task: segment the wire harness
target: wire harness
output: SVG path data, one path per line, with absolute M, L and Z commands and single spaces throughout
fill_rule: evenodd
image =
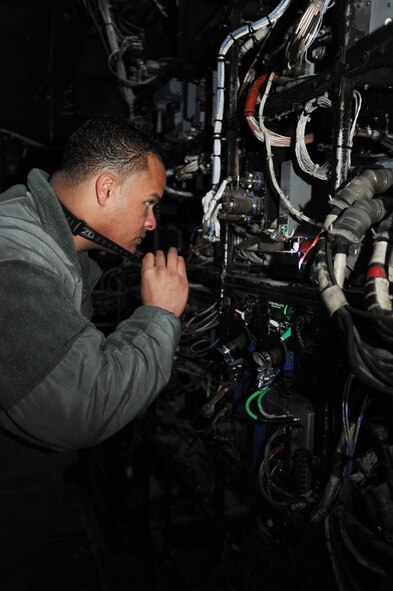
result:
M 221 177 L 221 154 L 222 132 L 224 115 L 225 93 L 225 67 L 226 55 L 235 42 L 239 41 L 246 36 L 251 40 L 256 33 L 261 40 L 265 36 L 258 32 L 264 29 L 269 30 L 282 16 L 290 5 L 291 0 L 281 0 L 277 7 L 268 15 L 256 21 L 251 24 L 247 24 L 230 33 L 224 40 L 219 49 L 217 60 L 216 90 L 215 99 L 213 121 L 213 144 L 211 160 L 212 181 L 212 187 L 203 200 L 204 214 L 203 231 L 206 238 L 212 242 L 220 240 L 220 227 L 215 216 L 211 221 L 209 217 L 209 212 L 216 213 L 215 205 L 219 203 L 216 197 L 216 193 L 219 188 Z M 210 209 L 210 203 L 215 204 Z M 247 45 L 252 48 L 252 43 Z M 245 48 L 245 44 L 243 44 L 243 51 Z M 244 56 L 244 51 L 240 54 Z
M 329 160 L 322 165 L 314 163 L 311 159 L 306 147 L 305 134 L 305 129 L 311 118 L 310 116 L 317 108 L 324 108 L 331 109 L 332 105 L 331 101 L 327 96 L 323 95 L 307 102 L 302 113 L 299 117 L 296 130 L 296 136 L 295 151 L 298 164 L 301 169 L 306 173 L 316 178 L 323 180 L 327 180 L 330 176 L 331 164 Z
M 392 263 L 389 246 L 393 225 L 393 199 L 386 197 L 374 198 L 378 194 L 384 192 L 393 185 L 393 170 L 387 169 L 366 170 L 340 190 L 332 201 L 332 212 L 327 217 L 324 225 L 325 229 L 319 237 L 319 250 L 316 261 L 317 278 L 322 299 L 345 340 L 350 367 L 357 378 L 372 389 L 372 395 L 378 396 L 391 403 L 393 394 L 393 317 L 389 291 L 392 275 L 390 271 Z M 354 263 L 359 255 L 364 237 L 374 226 L 378 227 L 374 232 L 374 248 L 369 262 L 365 290 L 365 300 L 366 310 L 359 310 L 350 306 L 343 290 L 344 282 L 349 275 Z M 374 337 L 364 336 L 357 323 L 359 319 L 363 321 L 368 320 Z

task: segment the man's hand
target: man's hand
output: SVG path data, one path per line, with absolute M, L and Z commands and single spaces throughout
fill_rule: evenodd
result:
M 184 258 L 179 256 L 176 248 L 170 247 L 166 258 L 164 251 L 158 250 L 156 254 L 148 253 L 144 256 L 142 263 L 141 282 L 141 295 L 143 304 L 148 305 L 157 306 L 172 312 L 179 318 L 183 312 L 188 298 L 188 292 L 189 288 Z

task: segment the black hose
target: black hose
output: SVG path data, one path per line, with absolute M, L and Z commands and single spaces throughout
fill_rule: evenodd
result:
M 339 308 L 332 317 L 344 327 L 347 339 L 347 352 L 350 366 L 357 378 L 378 392 L 382 393 L 386 397 L 393 397 L 393 388 L 389 388 L 386 384 L 377 379 L 369 367 L 365 364 L 361 354 L 363 346 L 356 328 L 353 323 L 350 313 L 344 308 Z M 360 344 L 360 352 L 359 349 L 359 342 Z

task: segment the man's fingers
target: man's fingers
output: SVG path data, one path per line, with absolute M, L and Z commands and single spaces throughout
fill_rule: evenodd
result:
M 176 248 L 174 247 L 170 247 L 167 257 L 167 265 L 168 269 L 173 270 L 177 270 L 178 260 L 178 252 Z
M 169 270 L 173 270 L 178 272 L 182 277 L 186 277 L 186 267 L 184 258 L 178 255 L 177 248 L 171 246 L 166 257 L 165 253 L 161 250 L 157 250 L 156 254 L 151 253 L 147 253 L 144 257 L 142 261 L 142 268 L 147 269 L 155 267 L 165 267 Z
M 143 266 L 142 270 L 147 272 L 142 273 L 141 290 L 142 301 L 144 305 L 157 306 L 169 311 L 179 317 L 183 312 L 187 301 L 189 285 L 187 280 L 185 260 L 182 256 L 179 256 L 176 248 L 171 247 L 168 252 L 167 257 L 162 250 L 157 251 L 155 255 L 152 253 L 148 253 L 143 260 Z
M 157 250 L 156 252 L 155 259 L 155 263 L 156 267 L 166 267 L 166 260 L 165 253 L 161 250 Z
M 154 254 L 150 252 L 145 255 L 142 261 L 142 269 L 146 269 L 153 268 L 155 265 L 155 258 Z
M 178 260 L 177 268 L 179 276 L 183 278 L 187 278 L 186 267 L 185 259 L 181 256 L 180 257 L 179 255 Z

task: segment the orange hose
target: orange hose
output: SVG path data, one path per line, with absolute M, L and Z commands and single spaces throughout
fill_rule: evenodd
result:
M 255 116 L 255 108 L 260 89 L 262 85 L 265 81 L 268 75 L 262 75 L 258 77 L 252 86 L 247 96 L 244 112 L 244 116 Z

